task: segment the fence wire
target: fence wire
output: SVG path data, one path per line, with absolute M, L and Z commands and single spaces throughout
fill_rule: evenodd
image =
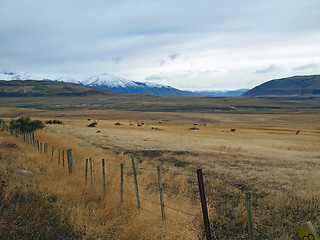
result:
M 213 202 L 221 203 L 228 200 L 245 198 L 244 191 L 237 186 L 234 186 L 233 181 L 224 175 L 214 172 L 216 173 L 207 173 L 203 175 L 209 177 L 213 180 L 207 180 L 205 181 L 207 185 L 213 187 L 216 191 L 227 193 L 235 197 L 234 198 L 225 200 L 221 199 L 214 199 Z M 24 142 L 29 144 L 47 157 L 53 159 L 59 157 L 56 153 L 58 148 L 56 148 L 52 158 L 52 149 L 53 145 L 47 145 L 39 140 L 32 139 L 32 136 L 27 136 L 11 131 L 12 135 L 21 138 Z M 296 228 L 299 224 L 298 222 L 294 222 L 289 219 L 278 211 L 269 206 L 265 206 L 255 201 L 253 203 L 255 207 L 254 212 L 264 209 L 269 213 L 276 215 L 283 221 L 290 225 L 292 228 Z M 273 231 L 273 226 L 268 226 L 259 221 L 258 217 L 255 217 L 255 224 L 254 228 L 259 235 L 266 239 L 275 239 L 268 234 Z M 161 169 L 162 174 L 170 174 L 173 176 L 181 176 L 179 175 L 190 177 L 193 179 L 197 176 L 194 174 L 172 171 L 168 169 Z M 175 211 L 194 218 L 198 218 L 202 214 L 197 215 L 171 206 L 165 203 L 164 207 L 173 211 Z M 195 232 L 203 236 L 203 231 L 198 230 L 191 227 L 174 221 L 168 218 L 165 220 L 179 225 L 187 229 Z M 217 179 L 232 186 L 237 191 L 233 191 L 216 183 L 213 179 Z M 186 198 L 190 197 L 189 195 L 176 192 L 174 192 L 169 188 L 164 188 L 165 192 Z M 141 199 L 150 203 L 155 206 L 160 206 L 160 202 L 153 201 L 143 196 L 140 196 Z M 149 171 L 157 173 L 157 168 L 149 168 L 137 167 L 136 170 L 141 171 Z M 144 207 L 140 207 L 141 210 L 161 218 L 161 215 L 149 210 Z M 120 164 L 108 163 L 108 165 L 116 169 L 120 170 Z M 142 187 L 146 190 L 150 189 L 150 185 L 146 185 L 138 182 L 138 187 Z M 134 181 L 130 180 L 127 175 L 123 180 L 123 181 L 134 185 Z M 115 187 L 112 184 L 107 187 L 120 192 L 121 188 Z M 229 232 L 220 227 L 218 230 L 229 236 Z M 122 193 L 136 198 L 136 194 L 132 194 L 126 191 Z M 62 152 L 63 148 L 60 148 L 60 163 L 62 167 Z M 115 180 L 115 176 L 107 172 L 105 175 Z M 2 128 L 9 128 L 2 122 L 1 122 Z M 122 166 L 126 169 L 132 169 L 132 166 Z M 67 159 L 65 157 L 65 167 L 68 167 Z M 136 207 L 137 206 L 129 202 L 127 203 Z M 84 167 L 79 167 L 79 169 L 83 171 Z M 207 200 L 211 198 L 211 196 L 207 196 Z M 267 233 L 261 229 L 267 229 Z M 214 239 L 218 239 L 216 235 L 214 235 Z M 40 147 L 40 143 L 42 143 L 42 148 Z M 37 146 L 37 142 L 39 142 L 39 146 Z M 44 149 L 46 145 L 48 149 Z M 87 174 L 88 178 L 91 175 Z M 120 178 L 116 180 L 120 181 Z M 212 234 L 215 234 L 213 230 Z M 65 155 L 66 157 L 66 150 Z

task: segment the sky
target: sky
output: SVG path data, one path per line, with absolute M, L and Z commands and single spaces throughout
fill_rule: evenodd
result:
M 223 1 L 211 0 L 177 0 L 173 1 L 127 0 L 0 0 L 0 72 L 82 74 L 109 73 L 132 80 L 154 82 L 186 90 L 232 89 L 251 88 L 269 80 L 298 75 L 320 74 L 320 0 L 227 0 Z

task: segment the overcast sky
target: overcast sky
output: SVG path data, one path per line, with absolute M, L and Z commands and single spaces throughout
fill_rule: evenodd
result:
M 184 1 L 120 0 L 0 0 L 0 72 L 5 71 L 39 73 L 94 74 L 105 72 L 138 81 L 149 81 L 184 89 L 194 90 L 251 88 L 268 80 L 296 75 L 319 74 L 320 70 L 320 0 L 229 0 L 221 1 L 212 0 Z

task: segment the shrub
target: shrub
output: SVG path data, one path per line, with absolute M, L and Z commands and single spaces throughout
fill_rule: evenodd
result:
M 20 118 L 14 121 L 14 119 L 10 121 L 10 126 L 9 124 L 10 129 L 22 131 L 20 132 L 32 132 L 36 130 L 37 129 L 41 129 L 45 126 L 44 125 L 41 120 L 32 120 L 28 117 L 22 117 Z
M 63 124 L 62 121 L 58 120 L 49 120 L 44 123 L 48 124 Z
M 95 122 L 91 123 L 87 126 L 90 127 L 94 127 L 98 124 Z

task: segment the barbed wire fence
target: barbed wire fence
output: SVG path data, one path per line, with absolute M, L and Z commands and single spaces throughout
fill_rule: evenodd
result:
M 84 160 L 82 165 L 78 162 L 77 171 L 71 149 L 64 149 L 51 145 L 49 149 L 48 143 L 35 138 L 34 133 L 24 133 L 15 131 L 9 128 L 5 122 L 1 121 L 1 127 L 30 145 L 53 162 L 57 163 L 68 170 L 69 175 L 81 173 L 84 177 L 84 183 L 94 188 L 101 188 L 101 193 L 104 198 L 111 190 L 119 193 L 119 203 L 126 201 L 126 195 L 136 199 L 136 204 L 132 202 L 126 202 L 139 210 L 152 215 L 162 220 L 179 226 L 193 232 L 201 239 L 278 239 L 284 228 L 291 240 L 300 239 L 295 231 L 302 221 L 298 221 L 287 214 L 282 213 L 272 207 L 267 205 L 261 197 L 252 195 L 250 191 L 244 191 L 232 185 L 221 186 L 221 181 L 230 182 L 225 176 L 219 175 L 215 172 L 206 172 L 203 179 L 201 168 L 193 173 L 180 172 L 163 169 L 159 166 L 152 168 L 136 167 L 135 156 L 130 154 L 132 164 L 118 163 L 106 159 L 96 160 L 89 156 Z M 188 191 L 180 192 L 170 187 L 166 182 L 162 182 L 163 173 L 172 177 L 183 176 L 189 181 Z M 170 202 L 178 198 L 189 200 L 191 206 L 187 209 L 178 207 Z M 190 224 L 178 222 L 170 217 L 176 214 L 180 214 L 190 219 Z M 149 183 L 141 182 L 140 178 L 146 171 L 153 176 Z M 101 172 L 97 170 L 101 162 Z M 199 170 L 202 174 L 199 180 Z M 206 212 L 207 206 L 210 211 Z M 204 183 L 202 187 L 200 181 Z M 319 211 L 315 214 L 319 216 Z

